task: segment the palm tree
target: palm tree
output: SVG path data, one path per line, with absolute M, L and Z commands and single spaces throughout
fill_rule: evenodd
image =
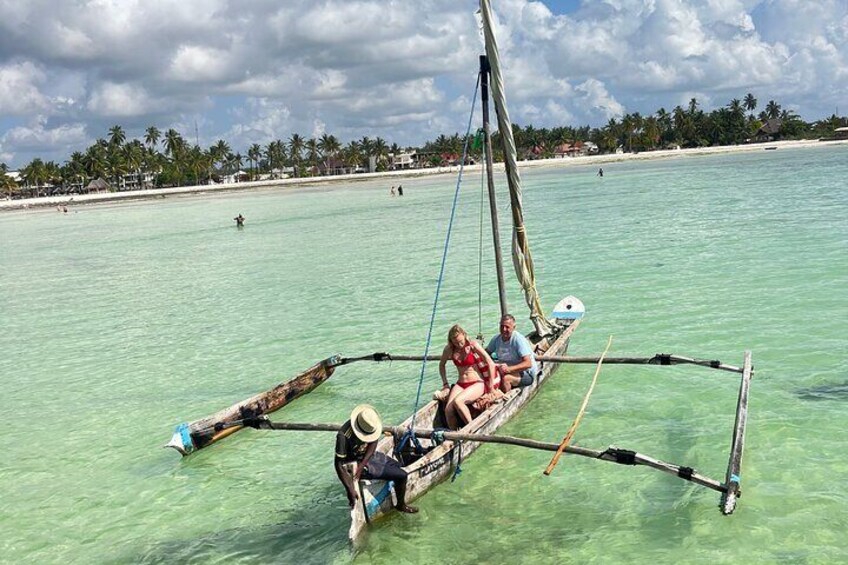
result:
M 382 171 L 381 166 L 383 162 L 387 157 L 388 151 L 388 147 L 385 141 L 381 137 L 377 137 L 374 141 L 373 149 L 373 153 L 376 158 L 377 164 L 377 169 Z
M 305 149 L 307 154 L 307 158 L 313 170 L 312 175 L 317 170 L 318 162 L 320 158 L 320 152 L 318 148 L 318 142 L 313 138 L 311 138 L 305 142 Z
M 318 149 L 320 150 L 325 162 L 325 173 L 329 173 L 330 163 L 330 159 L 340 150 L 341 145 L 336 137 L 325 133 L 318 142 Z
M 109 130 L 109 144 L 114 147 L 119 147 L 123 144 L 126 139 L 126 136 L 123 129 L 120 125 L 113 125 Z
M 256 173 L 254 169 L 257 168 L 258 170 L 259 161 L 262 152 L 260 147 L 257 143 L 253 143 L 248 149 L 247 155 L 249 160 L 251 164 L 251 180 L 255 180 Z
M 688 112 L 690 115 L 694 115 L 697 110 L 698 106 L 698 104 L 697 99 L 694 97 L 690 99 L 688 107 Z
M 277 178 L 277 171 L 283 166 L 285 158 L 285 144 L 280 140 L 275 140 L 269 143 L 265 151 L 265 155 L 270 169 L 275 178 Z
M 752 113 L 756 109 L 757 105 L 757 100 L 752 93 L 747 93 L 743 100 L 743 104 L 746 110 Z
M 361 147 L 360 143 L 354 140 L 348 143 L 348 144 L 343 150 L 344 158 L 343 158 L 346 165 L 354 170 L 361 165 L 362 159 Z
M 211 146 L 208 152 L 211 159 L 212 168 L 217 162 L 222 170 L 228 165 L 228 157 L 231 152 L 229 145 L 223 139 L 219 139 L 215 145 Z
M 363 136 L 359 142 L 360 150 L 366 162 L 366 167 L 371 173 L 370 166 L 370 159 L 373 154 L 373 141 L 367 136 Z
M 163 140 L 163 144 L 165 148 L 166 154 L 168 156 L 172 159 L 176 158 L 179 153 L 184 149 L 185 142 L 181 135 L 175 130 L 172 128 L 167 131 Z
M 662 147 L 671 140 L 672 130 L 672 126 L 671 115 L 662 106 L 656 113 L 658 123 L 661 131 Z
M 781 112 L 781 106 L 773 100 L 770 100 L 766 106 L 765 112 L 767 117 L 770 119 L 775 119 L 779 117 Z
M 296 178 L 300 173 L 300 163 L 304 146 L 304 141 L 303 137 L 296 133 L 293 133 L 290 138 L 288 144 L 290 158 L 293 164 Z
M 7 175 L 9 169 L 6 163 L 0 163 L 0 189 L 6 192 L 8 198 L 12 198 L 18 186 L 14 179 L 10 176 Z
M 86 179 L 84 160 L 84 156 L 81 152 L 77 151 L 71 154 L 69 159 L 65 165 L 65 174 L 66 180 L 73 184 L 77 184 L 80 189 L 84 187 Z
M 158 143 L 161 137 L 161 133 L 159 129 L 155 126 L 151 126 L 146 129 L 144 139 L 147 146 L 152 150 L 154 150 Z
M 181 186 L 183 180 L 183 176 L 182 172 L 185 166 L 184 160 L 186 151 L 186 143 L 182 136 L 174 129 L 170 128 L 165 134 L 163 141 L 167 156 L 169 157 L 173 176 L 169 171 L 168 175 L 172 176 L 171 181 Z
M 35 197 L 40 194 L 39 188 L 46 182 L 48 178 L 47 169 L 43 161 L 39 158 L 36 158 L 20 170 L 21 178 L 25 183 L 28 188 L 33 188 Z

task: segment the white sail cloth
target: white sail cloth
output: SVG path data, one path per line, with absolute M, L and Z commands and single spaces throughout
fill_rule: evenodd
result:
M 490 75 L 491 90 L 498 121 L 498 130 L 503 141 L 504 161 L 509 189 L 513 222 L 512 255 L 516 274 L 524 292 L 526 302 L 530 310 L 530 317 L 538 334 L 544 336 L 551 333 L 551 327 L 542 310 L 536 286 L 533 262 L 523 218 L 523 209 L 521 183 L 517 165 L 517 153 L 510 120 L 506 104 L 503 79 L 501 72 L 497 43 L 493 30 L 492 14 L 489 0 L 480 0 L 480 7 L 486 52 L 491 70 Z

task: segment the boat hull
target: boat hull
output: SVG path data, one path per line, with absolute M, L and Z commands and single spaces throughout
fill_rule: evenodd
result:
M 188 423 L 184 423 L 177 426 L 171 439 L 165 446 L 173 448 L 185 456 L 197 450 L 208 446 L 242 429 L 241 425 L 234 424 L 246 419 L 269 414 L 283 407 L 293 400 L 309 392 L 327 380 L 332 374 L 339 361 L 338 356 L 327 359 L 315 365 L 292 379 L 205 418 Z
M 414 500 L 452 475 L 458 465 L 474 452 L 482 444 L 471 441 L 457 442 L 447 441 L 437 446 L 431 439 L 421 439 L 420 444 L 428 451 L 426 455 L 404 467 L 408 474 L 406 502 Z M 357 486 L 360 496 L 350 513 L 349 539 L 354 545 L 360 541 L 368 526 L 393 511 L 396 500 L 393 483 L 379 480 L 361 480 Z M 543 384 L 558 368 L 558 364 L 542 364 L 539 376 L 531 386 L 511 390 L 505 400 L 489 407 L 463 428 L 462 432 L 490 435 L 510 419 L 533 398 Z M 580 320 L 568 320 L 554 321 L 557 332 L 547 340 L 552 340 L 546 350 L 548 355 L 562 355 L 566 353 L 570 337 Z M 416 413 L 414 428 L 435 428 L 442 427 L 438 401 L 431 401 Z M 398 437 L 384 437 L 378 444 L 377 450 L 391 456 Z M 411 417 L 402 424 L 402 428 L 409 428 Z

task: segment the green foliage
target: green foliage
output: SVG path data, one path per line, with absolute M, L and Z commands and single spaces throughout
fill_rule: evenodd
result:
M 6 174 L 8 167 L 0 162 L 0 191 L 10 196 L 80 192 L 94 179 L 104 178 L 117 190 L 219 182 L 249 165 L 249 175 L 243 174 L 239 181 L 291 167 L 297 177 L 331 173 L 337 166 L 348 171 L 367 170 L 373 158 L 378 172 L 391 167 L 391 156 L 402 152 L 398 144 L 366 136 L 343 145 L 335 136 L 325 132 L 319 139 L 303 137 L 295 132 L 285 141 L 277 139 L 264 146 L 253 144 L 244 153 L 232 151 L 228 141 L 221 139 L 206 150 L 191 145 L 173 128 L 163 132 L 153 125 L 145 129 L 143 139 L 128 139 L 122 125 L 113 125 L 104 139 L 99 139 L 83 151 L 75 151 L 62 166 L 36 158 L 21 169 L 21 188 Z M 832 136 L 836 128 L 848 126 L 848 119 L 834 115 L 809 124 L 771 99 L 755 117 L 759 101 L 750 93 L 708 113 L 703 110 L 695 98 L 669 112 L 663 107 L 651 115 L 644 116 L 637 112 L 614 118 L 600 128 L 564 126 L 537 129 L 532 124 L 512 126 L 519 158 L 543 158 L 555 156 L 563 144 L 593 142 L 600 153 L 650 151 L 678 146 L 693 147 L 740 144 L 755 140 L 758 130 L 771 119 L 780 119 L 780 131 L 772 136 L 784 139 Z M 444 134 L 422 145 L 430 166 L 440 166 L 462 154 L 466 139 L 458 133 L 449 136 Z M 492 134 L 494 161 L 502 160 L 503 151 L 499 131 Z M 477 161 L 482 159 L 482 149 L 469 142 L 469 156 Z

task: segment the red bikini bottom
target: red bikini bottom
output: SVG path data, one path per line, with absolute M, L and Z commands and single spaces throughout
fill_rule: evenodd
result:
M 464 389 L 470 388 L 470 387 L 479 383 L 483 383 L 483 381 L 481 380 L 475 380 L 477 381 L 464 382 L 460 382 L 454 383 Z

